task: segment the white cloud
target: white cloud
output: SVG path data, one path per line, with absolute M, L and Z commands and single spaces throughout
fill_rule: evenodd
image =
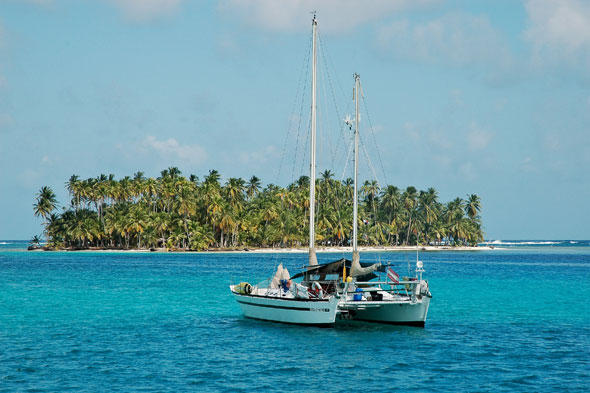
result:
M 432 156 L 432 159 L 441 166 L 445 168 L 445 169 L 450 167 L 453 161 L 451 157 L 447 155 L 438 155 L 436 154 Z
M 555 152 L 561 149 L 562 145 L 561 139 L 559 135 L 553 134 L 546 134 L 543 139 L 543 146 L 550 151 Z
M 106 0 L 111 3 L 112 3 L 123 11 L 127 17 L 133 20 L 140 21 L 152 20 L 162 16 L 168 15 L 177 10 L 179 6 L 184 0 Z
M 420 142 L 421 140 L 421 134 L 416 124 L 411 122 L 405 122 L 403 126 L 405 132 L 407 137 L 408 137 L 415 142 Z
M 53 2 L 53 0 L 24 0 L 24 2 L 26 2 L 36 4 L 44 5 L 49 4 Z
M 457 66 L 476 65 L 499 67 L 504 69 L 512 65 L 512 56 L 501 34 L 491 24 L 486 16 L 479 16 L 462 13 L 450 13 L 423 23 L 413 23 L 407 20 L 397 20 L 381 27 L 378 31 L 378 44 L 383 53 L 399 58 L 432 63 L 443 63 Z
M 253 164 L 263 164 L 269 162 L 274 162 L 278 156 L 278 152 L 275 146 L 270 145 L 261 150 L 253 152 L 243 152 L 239 154 L 239 159 L 241 163 L 250 165 Z
M 465 162 L 459 166 L 459 172 L 465 179 L 470 180 L 475 180 L 478 176 L 477 172 L 472 162 Z
M 184 163 L 197 164 L 204 162 L 207 158 L 207 153 L 200 145 L 181 145 L 176 139 L 172 138 L 165 140 L 159 140 L 153 136 L 147 136 L 142 143 L 142 148 L 156 153 L 163 158 L 175 162 L 179 160 Z
M 467 135 L 468 148 L 472 151 L 485 149 L 488 146 L 493 136 L 493 134 L 481 128 L 476 124 L 472 123 L 471 127 L 471 131 Z
M 527 155 L 520 163 L 520 167 L 523 172 L 534 172 L 536 171 L 536 167 L 531 157 Z
M 317 11 L 319 26 L 322 31 L 333 32 L 347 31 L 365 23 L 380 19 L 387 15 L 407 9 L 437 2 L 440 0 L 370 0 L 366 1 L 348 0 L 325 0 L 321 1 L 313 0 L 222 0 L 219 7 L 223 12 L 233 15 L 249 24 L 271 31 L 294 31 L 308 29 L 310 25 L 312 11 Z
M 590 3 L 577 0 L 562 0 L 558 1 L 546 0 L 528 0 L 525 5 L 528 18 L 527 28 L 524 32 L 525 39 L 532 44 L 534 59 L 538 65 L 542 65 L 565 61 L 582 66 L 590 64 Z
M 439 148 L 446 150 L 451 149 L 454 145 L 448 137 L 447 133 L 441 130 L 437 130 L 429 133 L 428 138 L 431 145 L 435 146 L 438 151 Z

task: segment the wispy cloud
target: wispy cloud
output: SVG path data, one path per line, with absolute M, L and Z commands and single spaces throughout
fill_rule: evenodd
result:
M 296 31 L 308 29 L 312 11 L 318 11 L 318 18 L 321 22 L 321 30 L 329 32 L 342 32 L 351 30 L 365 23 L 381 19 L 385 16 L 404 10 L 439 2 L 439 0 L 372 0 L 363 2 L 355 0 L 325 0 L 321 1 L 311 0 L 222 0 L 219 7 L 224 13 L 234 16 L 248 24 L 267 30 L 276 31 Z
M 397 20 L 381 26 L 378 31 L 378 46 L 384 54 L 398 58 L 436 64 L 446 64 L 456 66 L 479 66 L 508 68 L 512 61 L 512 57 L 503 37 L 491 24 L 487 17 L 462 13 L 449 13 L 440 17 L 423 22 L 412 22 L 408 20 Z
M 131 20 L 139 22 L 149 21 L 160 17 L 169 15 L 174 13 L 185 0 L 97 0 L 103 2 L 108 3 L 113 5 L 123 12 L 125 16 Z M 57 4 L 61 0 L 12 0 L 15 1 L 20 1 L 37 5 L 46 6 Z
M 54 0 L 21 0 L 27 3 L 30 3 L 44 5 L 53 3 Z
M 44 155 L 41 160 L 41 164 L 46 165 L 51 165 L 53 164 L 53 160 L 47 155 Z
M 279 156 L 277 148 L 271 145 L 257 151 L 247 152 L 243 152 L 239 154 L 239 159 L 241 163 L 248 165 L 258 165 L 270 162 L 275 162 L 278 156 Z
M 520 167 L 523 172 L 533 172 L 537 169 L 533 160 L 530 156 L 526 156 L 520 163 Z
M 494 136 L 491 132 L 485 130 L 475 123 L 471 123 L 470 130 L 467 135 L 468 146 L 471 151 L 475 151 L 485 149 L 489 144 Z
M 164 140 L 159 140 L 154 136 L 149 135 L 143 140 L 141 147 L 149 153 L 156 153 L 159 157 L 172 162 L 180 162 L 192 164 L 201 164 L 207 159 L 208 155 L 204 148 L 198 145 L 184 145 L 178 142 L 175 138 L 171 138 Z
M 461 175 L 465 178 L 470 181 L 474 180 L 478 177 L 478 173 L 472 162 L 468 161 L 463 163 L 459 166 L 459 171 Z
M 179 7 L 183 0 L 106 0 L 121 9 L 128 18 L 137 21 L 146 21 L 155 19 L 159 17 L 169 15 L 175 12 Z
M 542 66 L 559 64 L 565 61 L 571 65 L 585 67 L 590 66 L 590 3 L 577 0 L 562 0 L 558 1 L 548 0 L 527 0 L 525 4 L 528 18 L 527 28 L 524 32 L 524 37 L 532 46 L 534 64 Z

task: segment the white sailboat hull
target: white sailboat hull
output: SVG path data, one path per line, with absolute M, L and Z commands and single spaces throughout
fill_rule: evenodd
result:
M 248 318 L 293 324 L 308 325 L 333 325 L 335 321 L 337 309 L 338 299 L 333 296 L 327 299 L 312 300 L 300 299 L 289 299 L 278 297 L 273 297 L 239 294 L 232 291 L 235 298 L 240 306 L 244 316 Z
M 348 302 L 342 305 L 342 309 L 348 311 L 350 320 L 376 322 L 380 323 L 419 326 L 424 326 L 427 316 L 430 301 L 430 297 L 423 297 L 420 301 L 413 303 L 409 301 L 399 302 L 386 301 L 364 302 L 361 304 Z

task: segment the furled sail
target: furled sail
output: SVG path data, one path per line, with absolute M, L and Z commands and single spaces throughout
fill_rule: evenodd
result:
M 377 263 L 366 267 L 362 267 L 360 263 L 360 257 L 358 251 L 353 251 L 353 257 L 349 275 L 356 278 L 357 277 L 366 275 L 371 273 L 377 270 L 381 265 L 381 263 Z
M 270 287 L 275 289 L 280 287 L 280 284 L 282 280 L 286 281 L 290 280 L 290 275 L 287 269 L 283 267 L 282 263 L 278 265 L 276 272 L 272 280 L 271 281 Z

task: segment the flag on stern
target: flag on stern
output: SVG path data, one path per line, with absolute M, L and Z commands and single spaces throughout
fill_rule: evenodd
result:
M 392 268 L 388 268 L 387 271 L 387 276 L 390 281 L 395 284 L 399 284 L 399 276 Z

